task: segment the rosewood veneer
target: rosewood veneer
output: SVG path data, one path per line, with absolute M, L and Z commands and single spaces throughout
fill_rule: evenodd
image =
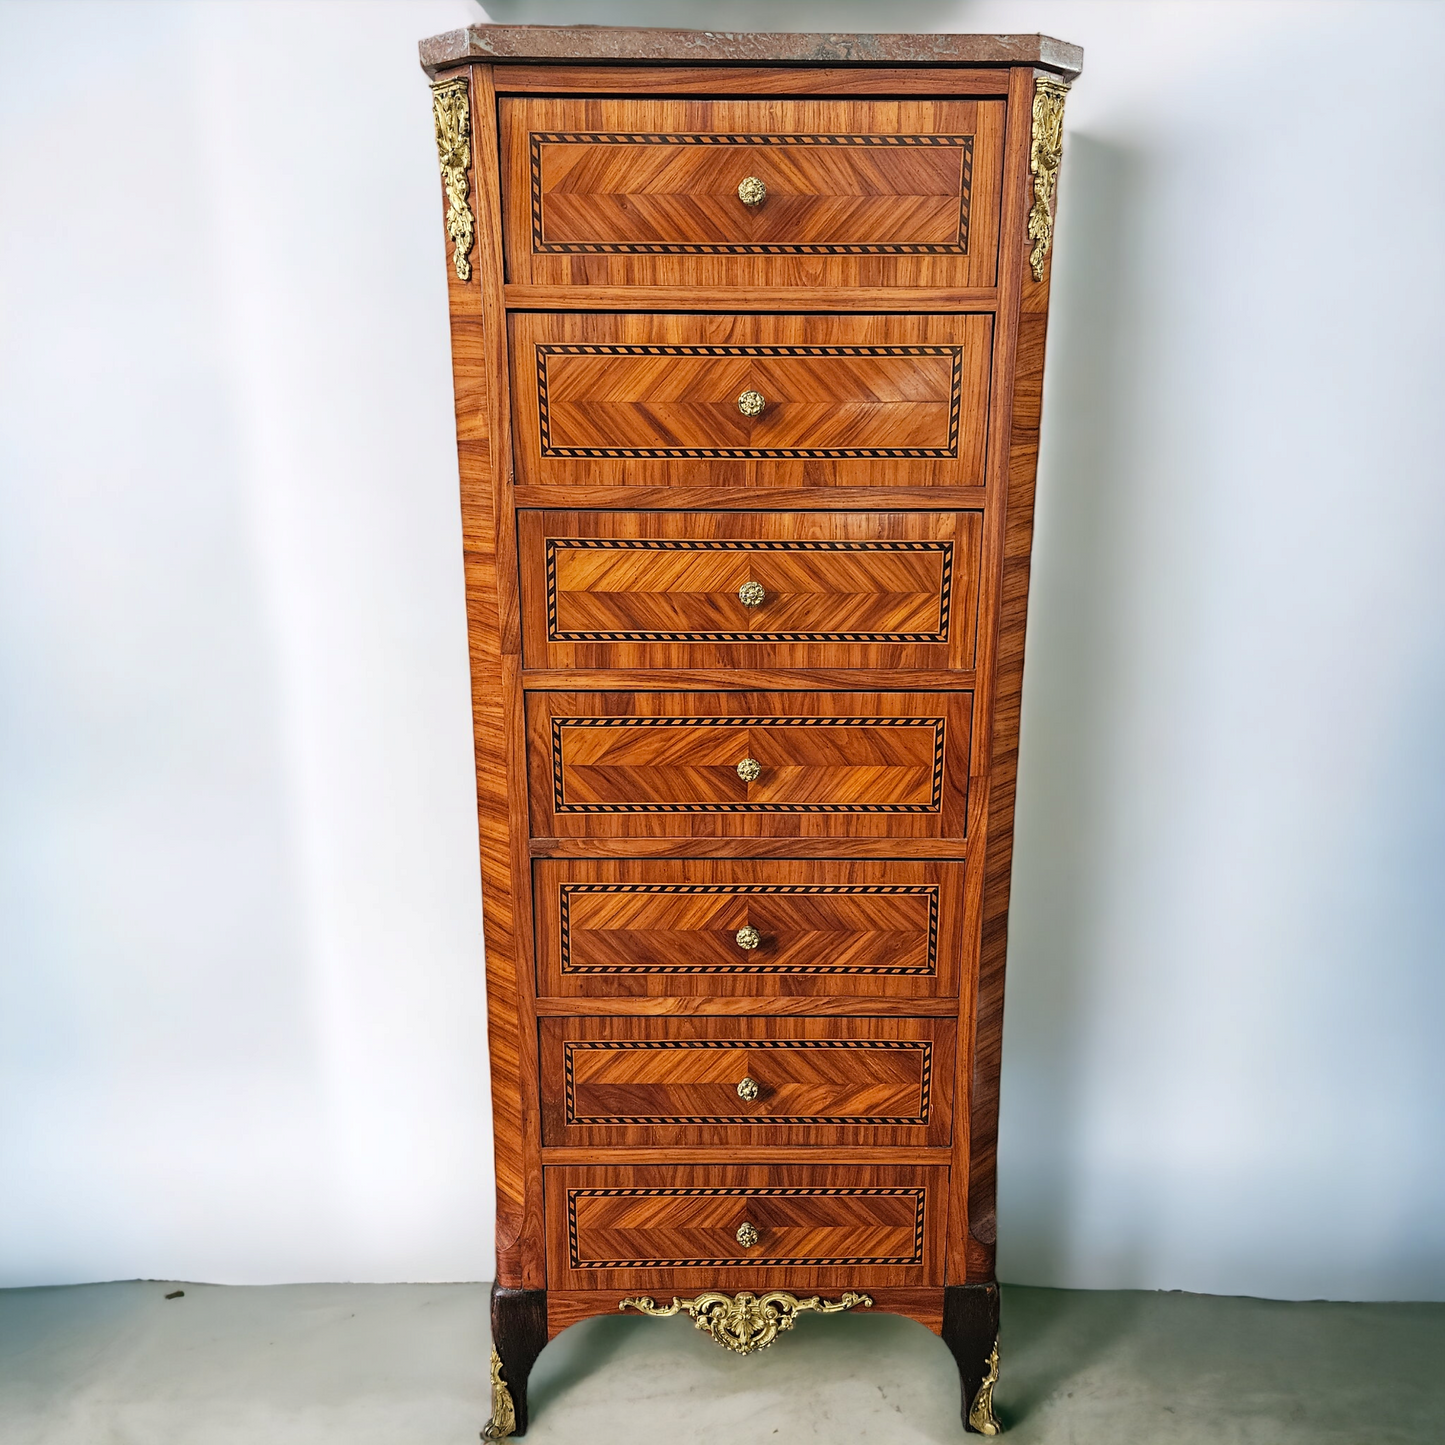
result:
M 992 1393 L 998 1371 L 994 1161 L 1015 773 L 1055 188 L 1065 94 L 1082 52 L 1044 36 L 775 35 L 480 25 L 424 42 L 441 167 L 469 618 L 497 1181 L 491 1440 L 526 1432 L 529 1369 L 549 1337 L 603 1311 L 690 1317 L 722 1347 L 750 1354 L 813 1312 L 896 1311 L 941 1336 L 959 1363 L 964 1428 L 995 1435 Z

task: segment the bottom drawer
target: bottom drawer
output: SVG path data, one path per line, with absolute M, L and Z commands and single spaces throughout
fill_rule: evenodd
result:
M 744 1289 L 942 1285 L 949 1170 L 945 1165 L 787 1166 L 738 1164 L 733 1166 L 553 1167 L 545 1171 L 550 1289 L 628 1289 L 646 1292 L 715 1288 Z

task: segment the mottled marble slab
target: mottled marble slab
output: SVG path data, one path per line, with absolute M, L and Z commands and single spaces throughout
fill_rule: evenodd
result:
M 1071 80 L 1082 69 L 1082 48 L 1044 35 L 772 33 L 579 26 L 519 26 L 478 24 L 421 41 L 421 64 L 431 72 L 471 60 L 696 64 L 768 64 L 983 66 L 1037 65 Z

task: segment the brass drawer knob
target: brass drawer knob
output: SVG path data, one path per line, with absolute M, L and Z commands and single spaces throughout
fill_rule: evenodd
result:
M 765 590 L 761 584 L 755 581 L 747 581 L 738 590 L 739 599 L 744 606 L 750 608 L 755 608 L 761 605 L 766 597 Z
M 760 1234 L 753 1224 L 745 1221 L 738 1229 L 736 1233 L 737 1242 L 744 1248 L 752 1248 L 759 1242 Z
M 741 181 L 737 189 L 738 198 L 745 206 L 756 207 L 763 202 L 767 194 L 766 186 L 760 179 L 754 176 L 748 176 Z
M 757 760 L 750 757 L 746 757 L 737 764 L 736 771 L 740 779 L 746 783 L 751 783 L 760 777 L 762 769 L 761 765 Z
M 757 1081 L 746 1075 L 738 1084 L 736 1090 L 739 1097 L 745 1101 L 750 1102 L 754 1101 L 759 1097 L 760 1089 Z
M 754 418 L 762 414 L 766 404 L 764 396 L 758 391 L 749 389 L 740 394 L 737 404 L 740 412 L 746 417 Z
M 738 946 L 746 951 L 755 950 L 761 944 L 761 935 L 757 929 L 749 925 L 739 929 L 735 936 L 735 940 Z

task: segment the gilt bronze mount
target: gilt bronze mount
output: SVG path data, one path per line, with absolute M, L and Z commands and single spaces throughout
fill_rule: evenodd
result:
M 674 1298 L 668 1307 L 659 1307 L 651 1297 L 626 1298 L 619 1303 L 619 1310 L 635 1309 L 652 1317 L 669 1317 L 684 1312 L 693 1318 L 697 1328 L 709 1334 L 718 1345 L 743 1356 L 770 1346 L 781 1332 L 792 1329 L 797 1315 L 808 1311 L 831 1314 L 874 1304 L 867 1294 L 848 1291 L 837 1301 L 826 1301 L 817 1296 L 800 1299 L 784 1291 L 772 1291 L 760 1296 L 745 1291 L 732 1296 L 716 1291 L 706 1291 L 691 1299 Z
M 502 1376 L 502 1363 L 495 1346 L 491 1352 L 491 1382 L 492 1408 L 490 1420 L 481 1433 L 481 1439 L 485 1441 L 501 1440 L 512 1436 L 516 1430 L 516 1414 L 510 1391 Z

